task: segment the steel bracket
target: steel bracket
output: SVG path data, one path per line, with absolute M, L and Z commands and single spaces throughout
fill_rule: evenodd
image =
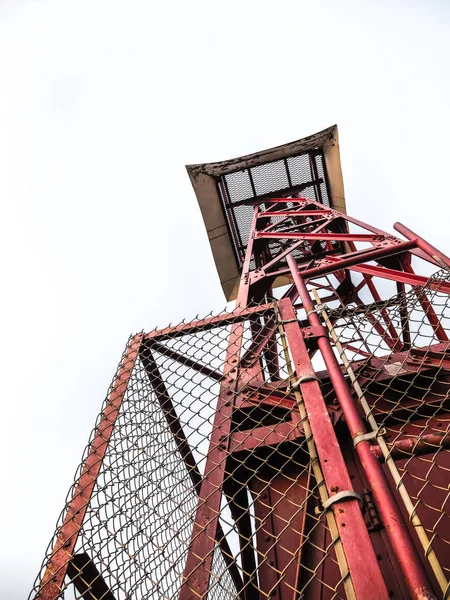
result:
M 302 334 L 304 338 L 310 338 L 329 337 L 327 329 L 322 325 L 313 325 L 315 326 L 310 326 L 302 329 Z

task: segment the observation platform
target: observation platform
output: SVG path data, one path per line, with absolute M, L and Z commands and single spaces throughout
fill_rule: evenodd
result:
M 190 165 L 186 167 L 198 200 L 222 287 L 227 300 L 235 300 L 249 235 L 254 204 L 264 205 L 264 200 L 273 197 L 292 197 L 298 195 L 305 196 L 342 212 L 346 212 L 345 199 L 339 148 L 338 127 L 334 125 L 324 130 L 296 141 L 241 157 L 219 162 Z M 279 251 L 275 244 L 270 244 L 269 250 L 273 256 Z M 275 282 L 275 286 L 284 285 L 281 278 Z

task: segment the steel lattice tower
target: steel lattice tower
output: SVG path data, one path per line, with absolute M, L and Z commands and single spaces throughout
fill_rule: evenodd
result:
M 450 292 L 450 259 L 403 225 L 395 223 L 399 238 L 347 215 L 336 126 L 302 140 L 234 160 L 187 167 L 201 210 L 226 300 L 237 300 L 234 310 L 131 336 L 94 429 L 30 599 L 85 598 L 92 600 L 159 599 L 195 599 L 284 600 L 347 598 L 364 600 L 448 598 L 450 566 L 450 344 L 449 340 Z M 432 277 L 424 275 L 431 264 L 436 272 Z

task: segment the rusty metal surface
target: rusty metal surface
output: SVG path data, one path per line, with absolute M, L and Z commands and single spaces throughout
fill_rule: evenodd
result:
M 30 598 L 113 597 L 117 600 L 140 599 L 279 600 L 393 598 L 449 598 L 450 364 L 449 340 L 450 272 L 445 268 L 430 279 L 416 272 L 416 258 L 446 264 L 445 256 L 410 231 L 406 242 L 305 197 L 265 199 L 263 207 L 251 202 L 250 242 L 246 244 L 236 310 L 141 334 L 124 371 L 123 363 L 102 411 Z M 289 277 L 290 285 L 274 298 L 274 285 L 279 277 Z M 81 568 L 76 557 L 89 557 Z M 394 280 L 395 295 L 385 285 Z

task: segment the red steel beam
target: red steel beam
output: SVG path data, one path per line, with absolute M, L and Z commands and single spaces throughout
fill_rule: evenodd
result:
M 291 210 L 269 211 L 264 211 L 258 214 L 258 218 L 276 216 L 296 217 L 299 216 L 306 217 L 331 214 L 331 209 L 304 210 L 297 210 L 293 209 Z
M 417 298 L 423 310 L 424 314 L 427 318 L 437 338 L 441 341 L 446 342 L 448 341 L 448 337 L 444 329 L 441 324 L 439 319 L 431 303 L 428 299 L 425 294 L 420 293 L 416 293 Z M 404 261 L 404 267 L 405 271 L 409 273 L 414 275 L 414 272 L 410 264 Z M 447 287 L 450 294 L 450 286 L 442 285 L 443 288 Z M 441 290 L 441 285 L 437 284 L 442 292 L 446 289 Z
M 64 585 L 64 581 L 87 510 L 114 427 L 121 408 L 130 377 L 142 342 L 143 334 L 136 334 L 129 342 L 97 428 L 72 497 L 67 509 L 43 577 L 40 584 L 37 596 L 40 600 L 57 600 L 61 595 Z
M 320 265 L 302 269 L 302 277 L 309 279 L 319 277 L 345 269 L 350 269 L 358 271 L 358 268 L 351 268 L 355 265 L 369 261 L 373 261 L 397 255 L 415 248 L 416 244 L 414 240 L 411 241 L 403 242 L 380 248 L 363 250 L 342 258 L 336 256 L 328 255 Z M 376 269 L 383 269 L 381 277 L 393 278 L 394 274 L 399 273 L 405 275 L 402 271 L 398 271 L 379 267 L 373 267 Z M 282 275 L 290 272 L 289 267 L 270 274 L 271 276 L 276 275 Z M 369 271 L 368 275 L 378 275 L 378 271 Z M 429 280 L 426 278 L 422 278 L 420 285 L 423 285 Z M 314 259 L 314 255 L 309 258 Z
M 421 237 L 402 224 L 398 222 L 394 223 L 394 228 L 408 239 L 415 239 L 419 248 L 431 257 L 443 267 L 446 268 L 450 268 L 450 258 L 448 257 Z
M 193 600 L 193 598 L 206 598 L 208 591 L 222 500 L 231 430 L 233 409 L 237 393 L 238 367 L 243 340 L 244 326 L 232 320 L 224 367 L 224 377 L 220 384 L 220 390 L 210 440 L 203 479 L 201 484 L 195 518 L 180 591 L 179 600 Z M 246 305 L 248 301 L 249 281 L 248 275 L 253 254 L 253 238 L 250 238 L 246 253 L 237 300 L 237 304 Z M 259 208 L 255 206 L 251 229 L 255 229 Z
M 403 345 L 401 341 L 398 333 L 393 324 L 388 312 L 383 307 L 380 311 L 388 331 L 391 339 L 395 341 L 393 346 L 390 346 L 395 350 L 397 350 Z M 365 284 L 368 288 L 375 302 L 381 301 L 381 298 L 375 285 L 372 280 L 372 276 L 364 275 L 361 284 L 361 288 Z M 357 250 L 355 244 L 351 243 L 349 245 L 352 250 L 355 251 Z
M 289 421 L 291 422 L 281 422 L 274 425 L 257 427 L 250 430 L 239 431 L 232 434 L 230 442 L 230 452 L 235 453 L 244 452 L 248 452 L 264 446 L 275 446 L 283 442 L 291 441 L 300 438 L 304 438 L 304 433 L 297 422 Z
M 279 308 L 300 387 L 328 492 L 331 498 L 338 492 L 353 491 L 351 480 L 331 421 L 314 371 L 310 359 L 293 306 L 289 299 L 284 299 L 279 302 Z M 332 506 L 337 525 L 357 598 L 367 600 L 387 600 L 389 596 L 357 499 L 348 499 L 335 502 Z M 374 459 L 379 467 L 379 462 Z
M 236 366 L 242 341 L 243 329 L 242 324 L 234 324 L 231 331 L 224 372 L 224 378 L 221 385 L 212 431 L 203 480 L 200 488 L 199 499 L 180 593 L 179 600 L 191 600 L 195 598 L 206 598 L 209 586 L 215 542 L 217 535 L 217 528 L 221 505 L 229 438 L 231 430 L 231 421 L 233 406 L 233 398 L 236 392 Z
M 356 450 L 369 483 L 378 508 L 400 567 L 413 599 L 418 600 L 434 599 L 435 597 L 416 549 L 381 466 L 371 451 L 371 444 L 368 440 L 359 442 L 356 446 Z M 297 270 L 294 258 L 290 254 L 288 261 L 297 290 L 312 327 L 322 328 L 324 333 L 318 339 L 317 343 L 341 408 L 352 439 L 367 433 L 367 431 L 332 348 L 328 334 L 315 310 L 305 283 Z
M 395 223 L 394 228 L 410 240 L 417 238 L 421 245 L 411 249 L 411 253 L 431 263 L 443 267 L 442 260 L 449 266 L 450 259 L 427 242 L 415 234 L 405 226 L 399 223 Z M 338 212 L 333 208 L 333 213 L 340 218 L 361 228 L 379 235 L 390 237 L 389 234 L 374 226 L 366 223 L 347 214 Z M 304 206 L 316 206 L 320 209 L 324 208 L 322 204 L 314 200 L 299 196 L 297 199 Z M 271 201 L 286 201 L 286 199 L 272 199 Z
M 277 325 L 273 317 L 266 322 L 262 328 L 258 326 L 252 341 L 242 357 L 239 364 L 246 367 L 253 364 L 257 361 L 262 351 L 273 336 L 277 329 Z
M 311 240 L 324 241 L 328 240 L 333 241 L 346 241 L 363 242 L 382 241 L 386 236 L 380 236 L 372 233 L 368 234 L 336 233 L 301 233 L 277 231 L 278 232 L 266 232 L 262 231 L 260 232 L 256 232 L 256 238 L 271 239 L 292 239 Z
M 215 316 L 180 324 L 176 326 L 170 326 L 163 329 L 152 331 L 144 334 L 144 340 L 171 338 L 180 337 L 187 334 L 193 334 L 201 331 L 205 331 L 219 327 L 223 327 L 234 323 L 238 323 L 246 320 L 252 315 L 264 315 L 273 311 L 273 302 L 251 307 L 242 308 L 239 304 L 234 311 L 230 313 L 225 313 Z
M 389 268 L 366 264 L 364 265 L 352 265 L 348 267 L 353 271 L 383 278 L 397 282 L 401 282 L 413 286 L 417 285 L 423 287 L 429 282 L 429 278 L 419 275 Z M 450 284 L 443 282 L 439 284 L 439 290 L 450 294 Z

